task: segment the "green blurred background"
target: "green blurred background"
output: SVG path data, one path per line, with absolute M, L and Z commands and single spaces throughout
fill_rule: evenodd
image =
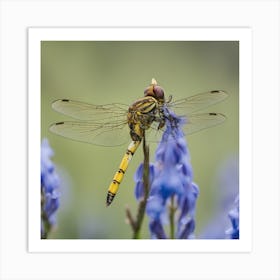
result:
M 137 204 L 134 195 L 134 187 L 133 174 L 143 158 L 142 149 L 139 149 L 132 160 L 116 198 L 110 207 L 106 208 L 105 203 L 107 189 L 127 147 L 123 146 L 106 148 L 73 141 L 50 133 L 47 128 L 54 122 L 70 119 L 51 110 L 51 103 L 58 98 L 72 99 L 95 104 L 106 104 L 116 102 L 130 104 L 143 95 L 144 88 L 149 85 L 153 76 L 165 90 L 166 96 L 172 94 L 174 100 L 208 90 L 223 89 L 231 95 L 224 101 L 203 111 L 220 112 L 227 116 L 226 122 L 219 126 L 205 130 L 187 137 L 194 173 L 194 181 L 199 185 L 200 193 L 197 203 L 196 226 L 195 235 L 200 236 L 216 214 L 217 206 L 221 204 L 223 193 L 238 188 L 239 119 L 239 43 L 234 41 L 163 41 L 131 41 L 127 42 L 117 41 L 98 42 L 94 41 L 41 41 L 41 136 L 48 139 L 55 153 L 53 159 L 61 180 L 61 205 L 57 214 L 57 225 L 50 237 L 61 239 L 92 238 L 111 239 L 131 238 L 131 230 L 125 219 L 125 205 L 129 205 L 133 213 L 136 213 Z M 142 232 L 142 238 L 149 238 L 148 221 L 146 216 Z M 152 161 L 155 148 L 152 144 L 150 153 Z M 233 161 L 234 167 L 230 167 Z

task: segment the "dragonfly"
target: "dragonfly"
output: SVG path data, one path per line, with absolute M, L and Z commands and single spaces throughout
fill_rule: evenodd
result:
M 144 91 L 144 97 L 138 99 L 129 106 L 119 103 L 115 103 L 104 105 L 95 105 L 67 99 L 61 99 L 57 100 L 52 103 L 52 108 L 58 112 L 73 118 L 75 121 L 63 121 L 54 123 L 50 127 L 50 131 L 58 135 L 74 140 L 102 146 L 117 146 L 127 143 L 131 138 L 131 141 L 111 182 L 107 191 L 106 204 L 108 207 L 112 203 L 127 170 L 130 161 L 148 131 L 154 131 L 156 135 L 160 135 L 164 128 L 167 120 L 171 121 L 169 111 L 175 112 L 177 115 L 186 119 L 186 124 L 184 128 L 185 135 L 188 135 L 213 126 L 220 124 L 225 121 L 226 117 L 220 113 L 196 113 L 198 111 L 215 104 L 223 100 L 228 97 L 228 93 L 223 90 L 214 90 L 201 93 L 172 102 L 172 96 L 165 98 L 164 90 L 153 77 L 150 85 Z

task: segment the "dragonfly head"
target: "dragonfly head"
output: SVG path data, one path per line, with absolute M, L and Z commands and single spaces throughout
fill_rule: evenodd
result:
M 151 96 L 155 98 L 159 103 L 164 103 L 165 101 L 164 95 L 164 91 L 162 87 L 158 85 L 156 80 L 154 79 L 152 79 L 152 81 L 150 85 L 144 90 L 144 96 Z

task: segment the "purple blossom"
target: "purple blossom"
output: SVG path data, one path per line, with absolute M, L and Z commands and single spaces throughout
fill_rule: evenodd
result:
M 134 181 L 136 182 L 135 191 L 135 196 L 138 201 L 142 199 L 144 196 L 144 190 L 143 173 L 144 169 L 143 167 L 143 163 L 141 163 L 137 169 L 134 175 Z M 154 166 L 151 162 L 149 165 L 149 182 L 152 182 L 154 178 Z
M 41 234 L 42 238 L 46 238 L 46 237 L 50 230 L 52 228 L 56 221 L 55 217 L 55 213 L 59 206 L 59 198 L 60 194 L 58 190 L 59 184 L 59 179 L 57 174 L 55 171 L 55 167 L 50 158 L 54 155 L 53 151 L 50 147 L 47 139 L 43 139 L 41 146 L 41 220 Z
M 170 211 L 174 211 L 174 224 L 176 224 L 176 233 L 174 237 L 180 239 L 191 238 L 195 227 L 195 211 L 196 201 L 199 191 L 197 185 L 193 183 L 193 173 L 190 161 L 190 157 L 188 149 L 182 129 L 185 121 L 166 109 L 166 123 L 165 130 L 156 151 L 155 158 L 155 162 L 153 166 L 153 180 L 150 180 L 151 185 L 150 194 L 147 204 L 146 212 L 150 219 L 149 226 L 152 238 L 159 238 L 157 239 L 168 238 L 164 230 L 164 225 L 169 223 Z M 136 180 L 136 188 L 135 192 L 139 194 L 139 181 Z M 141 167 L 139 167 L 134 178 L 140 178 L 137 176 L 143 173 L 137 174 Z
M 238 196 L 235 201 L 234 204 L 234 208 L 229 211 L 228 216 L 231 222 L 231 228 L 229 228 L 226 232 L 227 235 L 232 239 L 239 239 L 239 196 Z
M 235 156 L 231 156 L 226 159 L 220 167 L 217 175 L 218 185 L 218 189 L 216 195 L 216 201 L 212 216 L 210 217 L 208 222 L 200 234 L 199 238 L 204 239 L 221 239 L 230 238 L 226 234 L 226 229 L 230 227 L 231 223 L 228 214 L 233 206 L 233 202 L 238 195 L 239 191 L 239 158 Z

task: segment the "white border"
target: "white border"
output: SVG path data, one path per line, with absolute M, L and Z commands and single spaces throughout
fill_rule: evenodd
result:
M 251 250 L 251 223 L 252 219 L 251 212 L 252 158 L 252 109 L 251 80 L 251 58 L 252 54 L 251 43 L 251 30 L 246 28 L 171 28 L 164 28 L 30 28 L 28 33 L 29 59 L 29 136 L 29 216 L 28 247 L 30 252 L 247 252 Z M 45 40 L 53 41 L 58 40 L 70 40 L 74 41 L 103 40 L 113 41 L 126 40 L 130 41 L 139 40 L 148 40 L 155 41 L 159 40 L 196 41 L 240 41 L 240 47 L 240 173 L 240 222 L 241 234 L 239 240 L 130 240 L 40 240 L 40 230 L 33 230 L 40 228 L 40 188 L 40 92 L 40 43 Z
M 279 114 L 280 110 L 279 87 L 280 12 L 279 0 L 228 0 L 144 1 L 107 1 L 59 1 L 1 0 L 0 5 L 0 91 L 1 151 L 0 200 L 0 279 L 26 279 L 30 280 L 49 279 L 85 280 L 118 279 L 124 280 L 139 279 L 158 279 L 162 280 L 203 279 L 223 280 L 228 279 L 272 280 L 280 279 L 279 265 L 280 261 L 279 226 L 280 217 L 279 184 Z M 27 135 L 27 46 L 26 29 L 31 26 L 110 26 L 114 25 L 125 26 L 159 26 L 236 27 L 249 26 L 253 32 L 253 160 L 253 241 L 251 253 L 219 254 L 212 253 L 180 254 L 30 254 L 27 250 L 27 196 L 27 152 L 27 144 L 24 136 Z

